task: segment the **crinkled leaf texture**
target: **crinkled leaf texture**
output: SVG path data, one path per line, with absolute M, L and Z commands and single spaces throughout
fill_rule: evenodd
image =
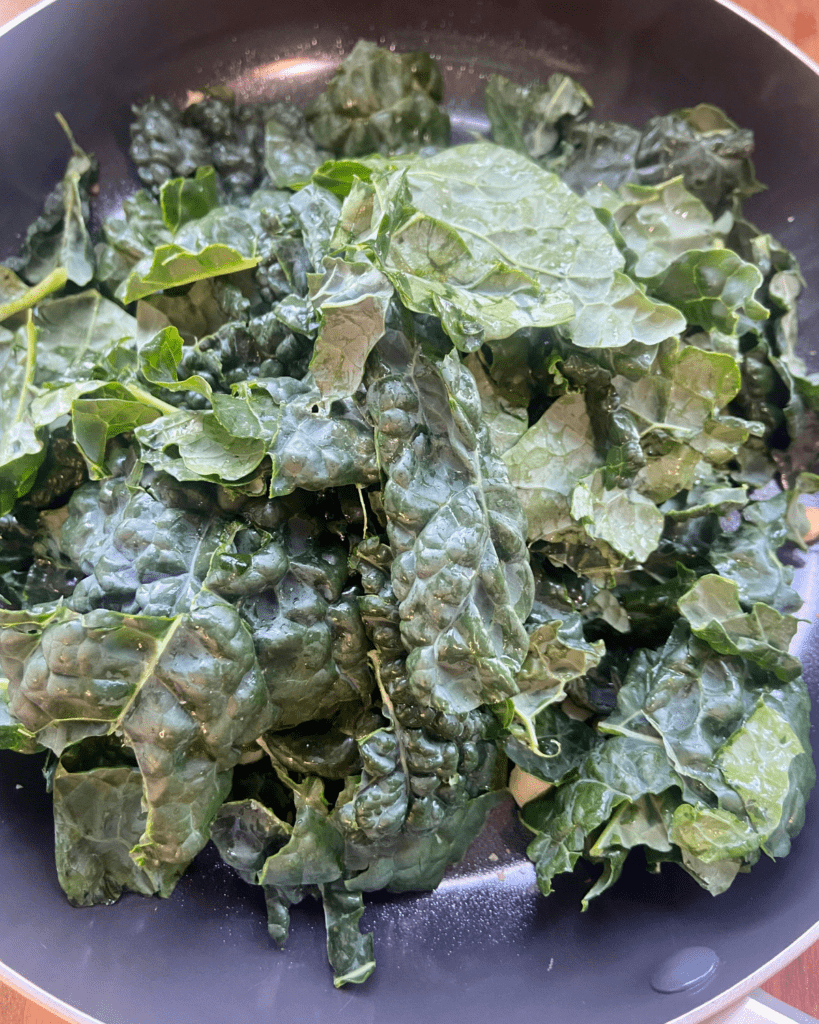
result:
M 379 152 L 386 153 L 431 145 L 440 146 L 449 144 L 450 118 L 439 104 L 442 93 L 442 78 L 436 62 L 427 53 L 415 52 L 398 54 L 381 48 L 366 40 L 359 40 L 337 70 L 326 91 L 309 103 L 304 114 L 317 144 L 340 155 L 352 157 Z
M 393 557 L 392 585 L 399 602 L 402 638 L 409 652 L 407 662 L 410 684 L 419 701 L 440 710 L 461 712 L 506 699 L 518 691 L 515 678 L 528 650 L 528 638 L 522 624 L 531 609 L 533 585 L 525 541 L 525 520 L 502 461 L 494 454 L 482 421 L 480 399 L 473 379 L 454 352 L 438 366 L 417 353 L 407 360 L 407 340 L 395 335 L 382 350 L 386 373 L 369 387 L 368 405 L 375 421 L 379 463 L 385 476 L 384 505 Z
M 565 324 L 576 345 L 589 348 L 623 346 L 635 340 L 652 345 L 684 329 L 683 317 L 667 305 L 653 301 L 623 272 L 624 258 L 590 206 L 572 193 L 558 178 L 517 153 L 486 143 L 473 143 L 412 161 L 406 168 L 372 175 L 372 184 L 354 187 L 345 201 L 335 241 L 340 245 L 356 245 L 389 277 L 402 301 L 412 310 L 437 316 L 459 349 L 474 349 L 483 341 L 505 338 L 521 328 Z
M 92 809 L 71 801 L 61 812 L 68 829 L 73 815 L 81 815 L 60 863 L 67 889 L 81 902 L 107 901 L 122 886 L 168 893 L 183 869 L 208 839 L 211 820 L 230 789 L 231 771 L 245 748 L 269 727 L 289 728 L 311 718 L 332 717 L 341 705 L 362 704 L 371 688 L 364 636 L 354 599 L 345 591 L 346 559 L 340 545 L 305 541 L 305 523 L 295 522 L 272 537 L 229 524 L 218 509 L 190 508 L 191 494 L 163 484 L 164 500 L 121 480 L 79 489 L 62 528 L 62 547 L 84 574 L 69 601 L 34 616 L 26 612 L 3 612 L 0 658 L 9 680 L 9 723 L 19 740 L 30 736 L 60 755 L 91 737 L 113 736 L 135 760 L 141 780 L 140 818 L 122 822 L 122 835 L 131 838 L 130 858 L 142 873 L 126 874 L 121 849 Z M 119 774 L 116 782 L 95 774 L 82 792 L 111 794 L 121 784 L 132 790 L 135 777 Z M 89 873 L 94 848 L 109 869 Z M 111 800 L 134 801 L 123 790 Z
M 145 462 L 183 481 L 211 481 L 248 489 L 250 493 L 259 493 L 265 486 L 254 477 L 265 459 L 270 459 L 269 496 L 289 495 L 296 487 L 316 491 L 352 484 L 367 485 L 375 482 L 378 473 L 372 430 L 352 400 L 336 401 L 325 410 L 322 393 L 310 382 L 283 377 L 240 384 L 232 395 L 212 394 L 213 412 L 180 411 L 160 418 L 136 431 Z M 151 371 L 154 382 L 176 389 L 180 386 L 202 391 L 201 385 L 191 377 L 180 385 L 165 371 Z
M 354 394 L 362 382 L 366 360 L 371 350 L 384 334 L 388 307 L 393 295 L 393 287 L 383 274 L 366 261 L 350 263 L 344 260 L 325 258 L 323 278 L 310 296 L 320 318 L 319 330 L 309 368 L 325 402 L 348 398 Z
M 492 130 L 493 140 L 498 144 L 515 150 L 538 160 L 551 154 L 560 139 L 562 124 L 584 114 L 592 105 L 592 99 L 578 83 L 563 73 L 555 73 L 543 84 L 534 82 L 523 87 L 498 74 L 490 75 L 485 92 L 485 103 Z
M 725 890 L 742 867 L 752 865 L 763 851 L 773 857 L 784 856 L 803 822 L 806 799 L 816 778 L 808 743 L 808 695 L 800 678 L 782 684 L 775 676 L 736 657 L 722 655 L 689 634 L 685 623 L 680 623 L 661 652 L 639 651 L 617 696 L 617 709 L 600 727 L 610 738 L 598 744 L 555 792 L 527 806 L 524 820 L 538 835 L 529 848 L 542 890 L 549 893 L 554 875 L 570 869 L 583 854 L 604 864 L 604 872 L 585 900 L 606 889 L 618 877 L 628 850 L 637 845 L 647 846 L 652 863 L 676 859 L 702 885 L 715 893 Z
M 126 615 L 101 609 L 82 615 L 58 607 L 45 621 L 26 621 L 22 614 L 4 613 L 1 660 L 9 678 L 10 709 L 41 742 L 57 753 L 90 736 L 118 735 L 135 754 L 142 778 L 142 798 L 148 811 L 144 829 L 129 854 L 145 873 L 153 890 L 167 896 L 183 869 L 208 840 L 210 822 L 230 788 L 230 771 L 264 708 L 264 684 L 256 669 L 251 636 L 232 607 L 203 593 L 198 604 L 186 614 L 168 618 Z M 108 898 L 104 891 L 87 899 Z M 233 697 L 239 697 L 238 707 L 231 707 Z

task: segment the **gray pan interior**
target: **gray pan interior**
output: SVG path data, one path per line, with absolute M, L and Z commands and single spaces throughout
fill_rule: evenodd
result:
M 236 1024 L 292 1021 L 301 1024 L 389 1024 L 547 1020 L 560 1024 L 688 1024 L 711 1015 L 815 936 L 819 907 L 819 797 L 811 800 L 808 823 L 785 862 L 760 864 L 717 900 L 676 869 L 649 877 L 636 858 L 619 883 L 581 915 L 578 904 L 590 872 L 584 866 L 562 880 L 547 902 L 533 891 L 533 874 L 521 855 L 525 838 L 508 807 L 498 812 L 464 863 L 436 893 L 371 900 L 362 925 L 375 928 L 379 968 L 367 985 L 334 991 L 326 965 L 319 909 L 298 907 L 287 951 L 279 954 L 268 939 L 260 893 L 236 880 L 206 849 L 168 902 L 127 897 L 114 907 L 75 911 L 64 901 L 55 876 L 50 812 L 36 762 L 6 753 L 0 761 L 0 973 L 81 1022 L 96 1018 L 108 1024 Z M 224 80 L 244 98 L 307 97 L 325 81 L 333 65 L 360 35 L 404 49 L 424 47 L 441 59 L 450 109 L 462 138 L 483 126 L 483 76 L 496 70 L 523 81 L 563 69 L 579 77 L 597 100 L 597 116 L 633 120 L 702 101 L 714 102 L 757 133 L 759 176 L 771 189 L 748 203 L 748 215 L 797 253 L 813 293 L 802 303 L 803 353 L 819 369 L 819 81 L 816 69 L 716 0 L 452 0 L 450 4 L 301 0 L 292 7 L 255 0 L 53 0 L 0 37 L 0 258 L 10 253 L 63 168 L 66 147 L 51 112 L 61 110 L 84 147 L 98 153 L 104 174 L 98 210 L 106 214 L 133 185 L 126 157 L 129 103 L 153 93 L 183 98 L 187 90 Z M 664 958 L 692 945 L 716 950 L 720 965 L 704 989 L 660 996 L 648 981 Z M 795 556 L 808 619 L 819 609 L 819 552 Z M 806 625 L 802 652 L 814 702 L 819 698 L 819 630 Z

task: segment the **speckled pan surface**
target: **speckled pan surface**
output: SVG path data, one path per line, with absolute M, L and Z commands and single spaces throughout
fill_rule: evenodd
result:
M 726 996 L 815 927 L 819 912 L 819 796 L 811 799 L 808 824 L 785 862 L 761 864 L 716 900 L 678 870 L 649 877 L 638 863 L 584 915 L 578 910 L 586 871 L 564 879 L 548 902 L 533 892 L 533 874 L 521 854 L 526 841 L 509 808 L 501 808 L 465 861 L 435 894 L 371 900 L 363 924 L 375 929 L 379 970 L 365 986 L 335 991 L 327 968 L 319 907 L 298 907 L 288 948 L 280 954 L 268 939 L 260 893 L 238 882 L 206 849 L 168 902 L 131 897 L 110 908 L 75 910 L 66 904 L 55 877 L 50 812 L 36 763 L 4 753 L 0 762 L 0 973 L 15 972 L 63 1004 L 62 1012 L 111 1024 L 377 1024 L 550 1020 L 558 1024 L 645 1024 L 706 1019 Z M 796 252 L 811 289 L 802 306 L 803 354 L 819 369 L 819 76 L 814 69 L 715 0 L 510 0 L 459 0 L 434 8 L 415 0 L 394 4 L 307 0 L 288 6 L 261 0 L 54 0 L 0 38 L 0 257 L 7 255 L 61 170 L 63 147 L 52 111 L 60 109 L 85 147 L 96 152 L 104 169 L 100 208 L 105 214 L 132 185 L 125 156 L 130 102 L 153 93 L 176 96 L 214 81 L 228 81 L 243 98 L 310 95 L 342 54 L 361 35 L 402 48 L 426 47 L 442 60 L 451 112 L 462 133 L 482 126 L 482 75 L 497 70 L 523 81 L 563 69 L 579 77 L 596 99 L 598 116 L 637 120 L 676 107 L 711 101 L 757 133 L 757 173 L 770 190 L 747 204 L 748 215 Z M 718 967 L 700 991 L 660 995 L 648 983 L 660 963 L 686 946 L 708 946 L 720 957 Z M 819 551 L 804 555 L 797 579 L 811 620 L 819 609 Z M 814 626 L 803 633 L 803 656 L 814 703 L 819 697 L 819 630 Z

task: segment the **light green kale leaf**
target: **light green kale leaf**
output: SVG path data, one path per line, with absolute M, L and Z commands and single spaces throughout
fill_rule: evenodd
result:
M 78 146 L 65 120 L 57 113 L 57 118 L 68 139 L 72 152 L 62 179 L 46 200 L 42 214 L 28 228 L 20 256 L 7 261 L 9 267 L 31 284 L 37 284 L 59 269 L 64 270 L 68 280 L 83 288 L 94 278 L 96 266 L 94 249 L 88 227 L 90 189 L 96 183 L 98 168 L 95 159 Z
M 726 353 L 707 351 L 694 346 L 667 343 L 659 349 L 650 373 L 635 381 L 616 376 L 613 381 L 622 405 L 633 417 L 638 428 L 647 463 L 636 475 L 634 483 L 638 490 L 655 501 L 662 502 L 691 485 L 701 459 L 718 466 L 733 458 L 738 447 L 758 425 L 725 414 L 724 409 L 739 392 L 741 381 L 740 369 L 733 357 Z
M 38 334 L 35 382 L 38 386 L 49 382 L 54 386 L 67 382 L 98 378 L 97 385 L 116 376 L 119 368 L 127 375 L 132 359 L 127 353 L 127 349 L 134 349 L 149 336 L 140 328 L 137 319 L 94 289 L 88 289 L 72 295 L 41 302 L 37 307 L 34 321 Z M 118 363 L 118 348 L 123 350 Z
M 362 250 L 391 280 L 402 301 L 413 311 L 439 316 L 445 330 L 460 349 L 473 350 L 485 341 L 506 338 L 521 328 L 564 324 L 574 343 L 582 347 L 623 347 L 634 340 L 651 345 L 680 332 L 685 326 L 682 316 L 667 305 L 655 302 L 623 272 L 625 260 L 589 205 L 571 192 L 558 178 L 515 152 L 485 142 L 448 149 L 434 156 L 415 160 L 404 169 L 373 175 L 371 186 L 358 182 L 345 200 L 335 242 Z
M 174 234 L 171 242 L 161 245 L 137 263 L 122 285 L 117 289 L 116 296 L 126 304 L 159 291 L 222 275 L 252 269 L 259 261 L 257 237 L 253 220 L 244 212 L 232 207 L 217 207 L 201 218 L 184 223 Z
M 733 224 L 733 215 L 727 210 L 716 220 L 703 202 L 685 188 L 682 176 L 654 185 L 623 184 L 616 193 L 601 184 L 589 190 L 584 197 L 597 211 L 602 223 L 606 226 L 627 258 L 629 271 L 641 280 L 653 277 L 667 270 L 674 261 L 692 250 L 703 250 L 722 247 Z
M 529 651 L 517 677 L 520 692 L 510 699 L 514 717 L 509 725 L 510 739 L 507 743 L 516 741 L 528 747 L 536 756 L 547 753 L 540 747 L 537 724 L 544 709 L 563 700 L 568 684 L 581 678 L 598 665 L 605 651 L 604 641 L 589 643 L 584 639 L 580 617 L 568 615 L 563 619 L 555 618 L 535 627 L 529 635 Z
M 768 318 L 768 311 L 755 296 L 762 283 L 762 275 L 757 267 L 745 261 L 731 250 L 722 248 L 708 249 L 692 249 L 681 255 L 668 267 L 647 279 L 646 283 L 651 294 L 679 309 L 688 322 L 709 330 L 715 329 L 729 335 L 751 330 L 758 331 L 760 323 Z
M 602 471 L 598 470 L 593 474 L 581 480 L 572 492 L 571 515 L 576 522 L 581 524 L 590 538 L 604 542 L 631 562 L 643 563 L 658 546 L 663 532 L 665 517 L 655 503 L 633 488 L 605 487 Z
M 554 401 L 537 422 L 503 456 L 511 482 L 517 492 L 527 516 L 529 541 L 556 540 L 565 532 L 573 530 L 575 525 L 571 516 L 571 495 L 581 480 L 604 463 L 596 451 L 591 423 L 582 393 L 570 392 Z
M 729 887 L 738 871 L 754 864 L 762 850 L 773 857 L 784 856 L 804 819 L 804 805 L 816 776 L 807 746 L 807 693 L 800 679 L 782 685 L 776 677 L 736 657 L 719 655 L 689 633 L 682 622 L 661 651 L 638 651 L 617 696 L 617 709 L 597 727 L 608 739 L 594 743 L 579 768 L 575 760 L 558 789 L 526 805 L 523 821 L 537 834 L 529 848 L 542 892 L 550 892 L 555 874 L 572 869 L 581 855 L 603 864 L 603 873 L 584 899 L 585 904 L 616 881 L 630 848 L 644 846 L 651 864 L 676 860 L 702 885 L 715 894 Z M 543 739 L 560 723 L 550 723 Z
M 44 430 L 32 415 L 33 381 L 36 363 L 37 332 L 31 322 L 12 333 L 0 327 L 0 516 L 10 511 L 18 498 L 29 491 L 46 454 Z
M 771 672 L 785 683 L 801 675 L 800 661 L 788 652 L 799 622 L 792 615 L 783 615 L 766 604 L 757 601 L 750 612 L 746 613 L 741 609 L 738 584 L 718 575 L 707 575 L 700 578 L 694 586 L 678 600 L 679 611 L 688 621 L 694 634 L 722 654 L 740 655 Z
M 198 168 L 192 178 L 172 178 L 164 182 L 160 190 L 160 204 L 162 212 L 162 218 L 169 231 L 175 232 L 182 226 L 190 221 L 200 219 L 220 204 L 216 174 L 212 167 L 203 166 Z
M 325 257 L 323 278 L 311 290 L 310 298 L 319 316 L 319 328 L 309 368 L 325 403 L 348 398 L 354 394 L 362 382 L 365 362 L 371 350 L 384 334 L 388 307 L 393 295 L 393 287 L 385 276 L 367 261 L 350 263 L 341 259 Z

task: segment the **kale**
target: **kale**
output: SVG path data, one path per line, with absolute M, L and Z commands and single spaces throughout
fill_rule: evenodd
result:
M 307 133 L 303 114 L 287 102 L 240 106 L 228 90 L 219 89 L 181 110 L 167 98 L 151 99 L 132 108 L 135 116 L 131 128 L 131 156 L 143 183 L 156 194 L 171 178 L 190 178 L 199 167 L 212 166 L 218 174 L 220 186 L 231 196 L 245 196 L 269 179 L 277 187 L 308 179 L 325 157 Z
M 804 471 L 819 395 L 797 352 L 797 299 L 804 283 L 794 257 L 742 217 L 741 200 L 755 191 L 751 135 L 708 105 L 653 118 L 643 128 L 592 122 L 584 88 L 563 74 L 526 86 L 492 75 L 485 98 L 495 140 L 450 147 L 440 70 L 427 54 L 395 54 L 361 41 L 304 113 L 286 102 L 244 105 L 218 87 L 183 109 L 162 98 L 136 107 L 131 150 L 144 186 L 93 234 L 88 225 L 96 163 L 71 139 L 69 167 L 0 283 L 0 746 L 23 753 L 49 751 L 58 879 L 73 904 L 111 903 L 124 892 L 167 895 L 209 838 L 239 877 L 263 890 L 273 941 L 286 942 L 291 908 L 307 897 L 322 901 L 335 985 L 364 982 L 375 966 L 373 936 L 359 932 L 366 892 L 433 889 L 478 834 L 515 766 L 551 786 L 521 810 L 541 891 L 583 857 L 603 866 L 584 903 L 616 882 L 629 851 L 641 846 L 650 869 L 672 861 L 716 894 L 761 856 L 784 857 L 801 825 L 815 776 L 807 731 L 809 701 L 793 646 L 800 603 L 783 546 L 805 546 L 803 495 L 819 491 L 819 477 Z
M 327 90 L 308 104 L 305 113 L 312 134 L 318 144 L 339 157 L 353 157 L 376 153 L 392 153 L 432 146 L 446 146 L 449 142 L 449 115 L 439 106 L 443 89 L 442 76 L 434 60 L 422 51 L 396 55 L 361 39 L 338 69 Z
M 95 159 L 78 146 L 64 120 L 58 114 L 58 119 L 68 138 L 72 152 L 63 179 L 46 198 L 41 215 L 28 228 L 20 256 L 8 261 L 7 266 L 33 285 L 44 281 L 55 271 L 64 271 L 66 279 L 80 286 L 88 284 L 95 274 L 95 260 L 88 225 L 90 213 L 90 193 L 96 183 L 99 169 Z

